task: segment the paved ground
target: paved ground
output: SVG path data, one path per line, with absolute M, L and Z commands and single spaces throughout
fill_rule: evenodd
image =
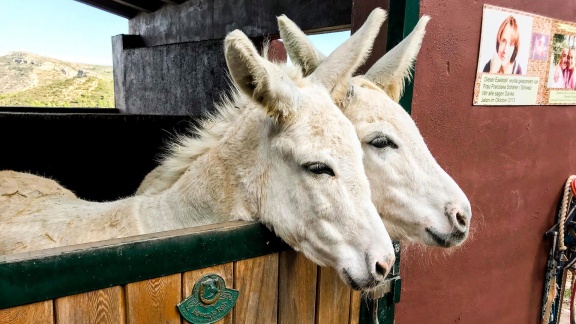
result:
M 570 312 L 568 305 L 567 305 L 562 308 L 559 324 L 570 324 L 569 318 Z

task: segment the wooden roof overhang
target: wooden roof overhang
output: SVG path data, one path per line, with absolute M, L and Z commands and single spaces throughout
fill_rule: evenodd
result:
M 125 18 L 130 19 L 141 13 L 150 13 L 154 12 L 166 4 L 175 4 L 175 5 L 184 3 L 187 0 L 75 0 L 88 5 L 111 13 Z

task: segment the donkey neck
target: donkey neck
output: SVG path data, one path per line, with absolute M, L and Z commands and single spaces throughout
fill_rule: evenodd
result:
M 163 218 L 174 224 L 174 228 L 195 226 L 232 220 L 257 220 L 259 209 L 258 204 L 260 200 L 259 191 L 268 160 L 267 151 L 270 131 L 272 124 L 260 107 L 254 107 L 249 101 L 246 107 L 239 107 L 245 111 L 239 115 L 219 141 L 215 142 L 213 146 L 200 155 L 191 160 L 189 166 L 171 186 L 157 195 L 142 197 L 142 202 L 149 212 L 160 213 Z

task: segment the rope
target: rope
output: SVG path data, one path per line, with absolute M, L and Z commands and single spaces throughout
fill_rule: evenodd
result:
M 555 244 L 559 244 L 559 251 L 566 251 L 567 247 L 565 246 L 564 237 L 565 224 L 569 203 L 575 192 L 571 192 L 571 184 L 574 179 L 576 179 L 576 175 L 571 175 L 567 180 L 565 184 L 560 212 L 559 227 L 558 233 L 554 233 L 555 239 Z M 552 314 L 552 306 L 557 296 L 557 292 L 560 288 L 557 284 L 556 280 L 557 276 L 553 275 L 548 279 L 548 292 L 545 298 L 544 312 L 543 313 L 542 324 L 549 324 L 551 320 L 558 320 L 562 306 L 562 299 L 557 308 L 557 314 L 555 314 L 555 318 L 551 318 Z M 571 287 L 573 290 L 576 278 L 574 271 L 572 272 L 572 283 Z M 558 235 L 560 243 L 556 241 L 556 235 Z M 555 268 L 556 263 L 552 259 L 551 261 Z M 567 272 L 565 272 L 563 278 L 566 276 Z M 561 283 L 565 282 L 564 278 Z
M 571 182 L 576 179 L 576 175 L 571 175 L 568 179 L 565 184 L 563 197 L 560 216 L 559 227 L 559 250 L 564 252 L 567 248 L 564 243 L 564 225 L 566 217 L 570 199 L 572 195 L 571 190 Z

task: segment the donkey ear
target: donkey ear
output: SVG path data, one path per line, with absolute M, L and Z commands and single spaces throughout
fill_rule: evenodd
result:
M 355 71 L 365 62 L 371 51 L 375 39 L 386 16 L 386 12 L 380 8 L 376 8 L 371 13 L 362 27 L 323 61 L 310 76 L 320 81 L 331 92 L 333 100 L 338 100 L 344 96 L 349 81 Z
M 318 51 L 309 40 L 304 32 L 291 20 L 286 15 L 280 15 L 277 19 L 280 36 L 284 44 L 284 46 L 290 58 L 294 64 L 300 66 L 304 76 L 310 75 L 320 64 L 326 57 L 326 56 Z
M 381 88 L 394 100 L 398 103 L 405 87 L 405 81 L 410 79 L 412 66 L 419 52 L 425 32 L 426 25 L 431 18 L 425 15 L 421 17 L 418 23 L 412 32 L 401 42 L 376 62 L 367 72 L 364 77 L 376 84 Z
M 239 30 L 235 30 L 227 35 L 224 42 L 226 63 L 234 83 L 239 90 L 263 106 L 269 115 L 273 117 L 277 120 L 282 119 L 294 111 L 295 107 L 297 90 L 296 87 L 287 75 L 278 67 L 262 58 L 258 53 L 251 41 L 244 33 Z

